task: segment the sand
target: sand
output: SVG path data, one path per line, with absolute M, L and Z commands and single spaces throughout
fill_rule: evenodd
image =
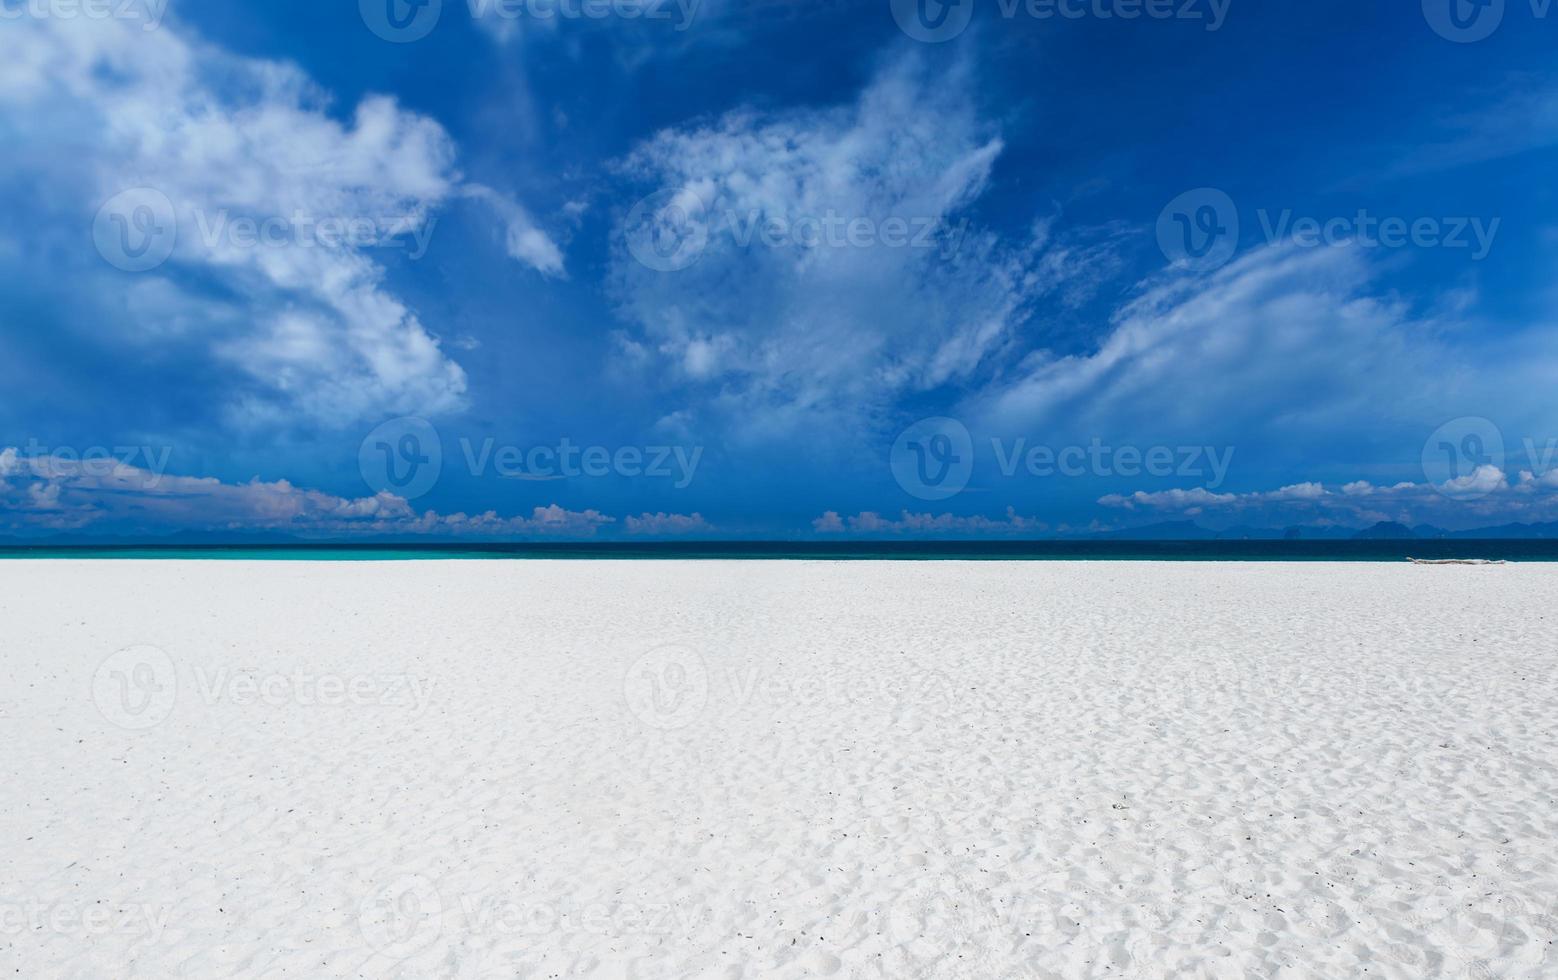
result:
M 1558 974 L 1558 566 L 1426 567 L 1393 564 L 457 562 L 381 563 L 1 561 L 0 975 L 39 978 L 305 977 L 636 978 L 1552 977 Z

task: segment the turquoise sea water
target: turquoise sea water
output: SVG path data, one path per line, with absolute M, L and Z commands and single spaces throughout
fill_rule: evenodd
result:
M 153 546 L 0 546 L 0 559 L 162 559 L 330 561 L 585 559 L 899 560 L 904 561 L 969 560 L 1300 561 L 1404 561 L 1407 557 L 1501 559 L 1511 561 L 1558 561 L 1558 540 L 1374 540 L 1366 541 L 1165 541 L 837 542 L 660 542 L 463 544 L 307 545 L 171 547 Z

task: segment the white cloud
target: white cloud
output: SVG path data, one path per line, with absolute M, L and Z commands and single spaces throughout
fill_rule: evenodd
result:
M 225 483 L 218 479 L 172 475 L 117 459 L 83 459 L 49 455 L 22 455 L 13 446 L 0 451 L 0 526 L 15 530 L 77 530 L 99 527 L 106 531 L 163 531 L 189 529 L 286 532 L 302 536 L 393 535 L 521 537 L 589 537 L 616 520 L 595 510 L 571 511 L 555 504 L 536 508 L 527 516 L 502 517 L 492 510 L 477 515 L 418 512 L 405 499 L 386 492 L 363 498 L 348 498 L 295 486 L 287 480 Z
M 1209 276 L 1167 273 L 1143 284 L 1141 293 L 1113 316 L 1108 330 L 1091 350 L 1062 357 L 1043 351 L 1028 355 L 1021 367 L 971 396 L 959 411 L 974 430 L 995 433 L 1041 433 L 1054 443 L 1128 434 L 1138 443 L 1223 445 L 1236 449 L 1242 472 L 1281 472 L 1306 458 L 1324 459 L 1330 467 L 1377 467 L 1390 456 L 1415 468 L 1424 438 L 1447 421 L 1464 416 L 1494 416 L 1508 433 L 1549 432 L 1558 427 L 1551 401 L 1538 395 L 1555 359 L 1552 331 L 1484 331 L 1441 307 L 1425 312 L 1376 282 L 1383 265 L 1361 247 L 1300 248 L 1287 244 L 1257 248 Z M 1280 492 L 1295 498 L 1317 493 L 1315 486 L 1299 484 Z
M 465 195 L 486 202 L 506 223 L 506 249 L 510 257 L 532 267 L 547 276 L 559 277 L 564 275 L 564 262 L 561 249 L 537 224 L 525 208 L 508 196 L 481 185 L 469 184 L 464 189 Z
M 1371 272 L 1359 248 L 1261 248 L 1205 279 L 1179 275 L 1152 286 L 1114 315 L 1109 332 L 1092 353 L 1061 357 L 1035 354 L 1018 376 L 983 393 L 974 409 L 999 427 L 1070 426 L 1083 433 L 1128 429 L 1132 434 L 1190 432 L 1207 441 L 1278 427 L 1289 433 L 1355 423 L 1387 378 L 1426 379 L 1432 375 L 1424 350 L 1436 344 L 1421 325 L 1413 338 L 1400 305 L 1362 292 Z M 1407 392 L 1406 396 L 1425 399 L 1429 392 Z
M 1328 491 L 1319 483 L 1310 481 L 1280 488 L 1269 495 L 1271 500 L 1315 500 L 1327 495 Z
M 251 384 L 229 409 L 242 422 L 273 422 L 299 416 L 336 425 L 387 414 L 444 412 L 462 406 L 467 379 L 430 329 L 386 286 L 386 269 L 363 242 L 322 244 L 313 231 L 321 220 L 372 220 L 402 249 L 433 234 L 437 210 L 457 194 L 481 197 L 509 226 L 509 252 L 547 275 L 561 274 L 561 255 L 519 206 L 484 188 L 466 188 L 454 164 L 455 144 L 437 123 L 378 95 L 366 98 L 341 120 L 331 110 L 328 97 L 292 64 L 236 57 L 167 24 L 149 33 L 130 20 L 22 18 L 0 30 L 0 63 L 10 66 L 0 90 L 0 124 L 21 132 L 26 150 L 11 166 L 37 171 L 80 200 L 71 228 L 89 227 L 99 205 L 130 187 L 153 187 L 173 204 L 178 240 L 158 290 L 106 276 L 99 281 L 132 291 L 130 329 L 170 340 L 163 315 L 183 318 L 179 336 L 248 374 Z M 179 290 L 181 270 L 217 278 L 232 301 L 220 302 Z M 249 218 L 282 229 L 269 244 L 254 245 L 233 229 Z
M 1175 510 L 1196 511 L 1211 506 L 1219 506 L 1236 502 L 1239 498 L 1233 494 L 1221 494 L 1200 487 L 1189 489 L 1175 489 L 1151 492 L 1137 491 L 1128 495 L 1111 494 L 1100 498 L 1099 503 L 1105 506 L 1122 508 L 1130 510 L 1140 507 Z
M 821 516 L 813 520 L 812 525 L 815 532 L 828 534 L 835 533 L 841 533 L 846 529 L 841 516 L 835 511 L 827 511 Z
M 1558 490 L 1558 466 L 1546 470 L 1539 475 L 1527 470 L 1521 471 L 1519 487 L 1523 490 L 1550 489 Z
M 851 105 L 770 113 L 737 111 L 710 123 L 663 131 L 631 152 L 620 168 L 648 191 L 664 189 L 700 203 L 708 240 L 693 264 L 678 271 L 658 271 L 636 261 L 628 248 L 626 223 L 619 225 L 610 272 L 620 314 L 636 328 L 622 342 L 624 354 L 647 370 L 665 370 L 736 429 L 753 438 L 871 417 L 897 396 L 969 380 L 1009 341 L 1017 311 L 1026 298 L 1052 282 L 1026 268 L 1034 257 L 1027 245 L 1011 250 L 966 223 L 967 207 L 983 193 L 1003 144 L 996 127 L 978 116 L 967 67 L 935 75 L 913 56 L 888 64 Z M 761 229 L 770 221 L 786 223 L 786 230 L 766 243 Z M 908 223 L 906 237 L 888 231 L 891 218 Z
M 1388 521 L 1410 524 L 1430 523 L 1451 529 L 1516 521 L 1537 522 L 1558 519 L 1558 492 L 1558 471 L 1549 471 L 1540 477 L 1525 471 L 1514 485 L 1497 466 L 1482 465 L 1474 473 L 1439 484 L 1404 482 L 1379 487 L 1365 480 L 1350 481 L 1334 491 L 1314 481 L 1268 491 L 1217 493 L 1201 488 L 1105 495 L 1097 502 L 1106 507 L 1133 511 L 1149 510 L 1195 516 L 1207 513 L 1274 526 L 1294 523 L 1365 524 Z
M 638 535 L 682 535 L 714 531 L 714 527 L 698 513 L 688 515 L 660 512 L 642 514 L 636 517 L 628 516 L 623 520 L 627 533 Z
M 842 533 L 846 530 L 861 534 L 910 534 L 929 535 L 959 533 L 980 535 L 1038 533 L 1049 529 L 1047 525 L 1033 518 L 1018 515 L 1013 508 L 1008 507 L 1004 519 L 994 519 L 980 515 L 962 516 L 945 513 L 941 514 L 902 512 L 897 519 L 885 518 L 875 512 L 865 512 L 843 519 L 836 511 L 828 511 L 811 523 L 817 533 Z

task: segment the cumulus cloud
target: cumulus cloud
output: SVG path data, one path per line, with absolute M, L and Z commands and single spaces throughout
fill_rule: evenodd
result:
M 812 521 L 812 527 L 816 532 L 829 534 L 844 532 L 845 526 L 841 516 L 835 511 L 828 511 Z
M 154 217 L 162 199 L 170 203 L 178 237 L 166 265 L 132 285 L 104 276 L 105 285 L 138 291 L 123 333 L 172 340 L 161 321 L 178 316 L 195 325 L 178 335 L 249 378 L 228 407 L 237 421 L 262 424 L 297 417 L 340 425 L 387 413 L 436 414 L 462 406 L 467 378 L 419 316 L 391 291 L 380 255 L 427 244 L 439 209 L 455 196 L 475 196 L 492 206 L 507 225 L 510 254 L 545 274 L 561 273 L 561 255 L 521 207 L 484 188 L 466 188 L 455 166 L 455 145 L 440 125 L 381 96 L 369 96 L 341 118 L 325 93 L 292 64 L 236 57 L 170 25 L 144 32 L 136 22 L 110 18 L 21 18 L 0 31 L 0 59 L 13 83 L 0 88 L 0 125 L 24 136 L 10 168 L 54 184 L 59 195 L 76 197 L 78 214 L 62 226 L 90 228 L 97 208 L 127 190 L 142 188 L 125 218 Z M 372 234 L 342 237 L 332 224 L 373 224 Z M 267 223 L 270 236 L 257 245 L 244 230 L 248 222 Z
M 625 529 L 629 534 L 640 535 L 683 535 L 713 531 L 714 527 L 698 513 L 688 515 L 659 512 L 657 513 L 644 513 L 638 516 L 627 516 L 624 520 Z
M 1217 506 L 1234 502 L 1238 498 L 1233 494 L 1221 494 L 1199 487 L 1186 490 L 1178 489 L 1151 492 L 1137 491 L 1128 495 L 1110 494 L 1100 499 L 1099 503 L 1105 506 L 1132 509 L 1139 507 L 1178 510 L 1193 514 L 1208 506 Z
M 391 535 L 523 537 L 591 537 L 615 519 L 595 510 L 571 511 L 555 504 L 534 509 L 529 515 L 504 517 L 491 510 L 480 514 L 417 512 L 406 499 L 386 492 L 354 499 L 296 486 L 287 480 L 225 483 L 217 479 L 166 474 L 155 462 L 138 466 L 115 457 L 87 458 L 22 454 L 10 447 L 0 451 L 0 528 L 65 531 L 99 528 L 110 531 L 164 531 L 183 529 L 286 532 L 302 536 Z
M 1515 483 L 1497 466 L 1481 465 L 1471 473 L 1439 483 L 1405 481 L 1378 486 L 1366 480 L 1351 481 L 1332 489 L 1318 482 L 1306 482 L 1268 491 L 1217 493 L 1201 488 L 1105 495 L 1097 501 L 1103 506 L 1123 510 L 1175 513 L 1186 516 L 1215 515 L 1274 526 L 1309 523 L 1359 525 L 1390 521 L 1406 524 L 1432 523 L 1453 530 L 1482 524 L 1519 521 L 1534 522 L 1558 520 L 1558 471 L 1549 470 L 1540 476 L 1524 470 Z
M 914 534 L 925 535 L 964 534 L 985 535 L 1039 533 L 1049 529 L 1047 525 L 1033 518 L 1018 515 L 1013 508 L 1008 507 L 1004 519 L 994 519 L 981 515 L 963 516 L 946 513 L 941 514 L 902 512 L 897 519 L 886 518 L 875 512 L 863 512 L 844 519 L 835 511 L 828 511 L 811 523 L 817 533 L 842 533 L 846 530 L 860 534 Z
M 1274 491 L 1250 494 L 1218 493 L 1203 487 L 1148 492 L 1138 491 L 1127 495 L 1111 494 L 1100 498 L 1099 502 L 1105 506 L 1129 509 L 1141 507 L 1195 512 L 1208 507 L 1218 507 L 1250 502 L 1313 501 L 1327 496 L 1329 492 L 1320 483 L 1306 482 L 1280 488 Z

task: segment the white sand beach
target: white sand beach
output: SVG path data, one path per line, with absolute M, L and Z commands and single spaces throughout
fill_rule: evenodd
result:
M 0 771 L 0 975 L 27 978 L 1046 978 L 1558 977 L 1558 566 L 1416 567 L 1405 564 L 928 563 L 524 561 L 339 563 L 0 561 Z

